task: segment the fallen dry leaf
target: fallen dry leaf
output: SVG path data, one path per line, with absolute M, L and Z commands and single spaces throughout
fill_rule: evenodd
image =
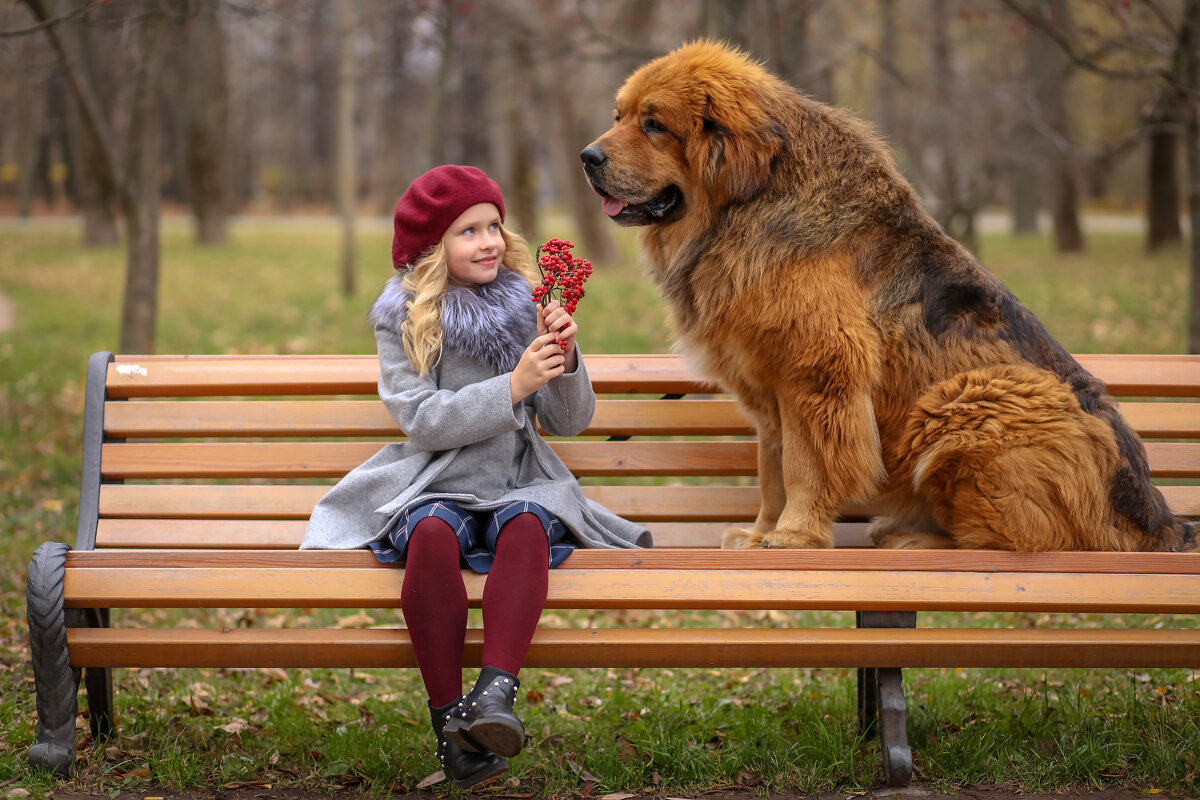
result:
M 237 735 L 246 730 L 252 727 L 246 720 L 239 717 L 234 717 L 227 725 L 217 726 L 217 730 L 222 730 L 232 735 Z
M 417 790 L 425 789 L 438 783 L 445 779 L 445 775 L 442 770 L 438 770 L 421 780 L 416 787 Z

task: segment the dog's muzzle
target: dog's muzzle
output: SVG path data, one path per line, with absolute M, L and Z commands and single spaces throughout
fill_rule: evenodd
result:
M 670 222 L 682 215 L 683 207 L 683 195 L 677 186 L 670 185 L 646 201 L 629 203 L 609 193 L 604 174 L 608 159 L 603 150 L 598 146 L 593 144 L 584 149 L 580 155 L 589 184 L 602 199 L 602 210 L 615 222 L 624 226 L 637 226 Z

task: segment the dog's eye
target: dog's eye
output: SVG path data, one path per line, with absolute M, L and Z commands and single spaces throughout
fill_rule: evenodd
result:
M 642 124 L 643 130 L 647 133 L 666 133 L 668 129 L 656 119 L 651 117 L 645 119 Z

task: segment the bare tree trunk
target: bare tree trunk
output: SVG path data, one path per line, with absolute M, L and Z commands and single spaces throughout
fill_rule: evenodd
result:
M 85 246 L 111 246 L 120 243 L 116 211 L 119 199 L 115 188 L 102 170 L 96 169 L 96 161 L 101 158 L 99 145 L 89 127 L 83 123 L 77 104 L 72 100 L 68 112 L 69 123 L 73 131 L 72 141 L 77 155 L 80 208 L 83 219 L 83 242 Z
M 1147 141 L 1147 233 L 1146 248 L 1149 253 L 1182 241 L 1179 207 L 1180 193 L 1177 154 L 1179 111 L 1174 89 L 1170 86 L 1163 91 L 1155 108 L 1147 122 L 1151 129 Z
M 337 36 L 335 61 L 337 73 L 336 91 L 337 101 L 336 170 L 337 201 L 342 227 L 341 270 L 341 288 L 345 297 L 352 297 L 355 290 L 355 228 L 357 184 L 354 124 L 355 104 L 355 67 L 352 38 L 354 34 L 355 15 L 353 0 L 337 0 L 336 10 Z
M 1013 233 L 1019 235 L 1033 235 L 1038 233 L 1038 168 L 1027 155 L 1017 154 L 1018 161 L 1012 172 L 1012 191 L 1011 204 L 1013 219 Z
M 968 194 L 959 161 L 958 141 L 950 117 L 937 128 L 936 140 L 940 165 L 938 180 L 939 187 L 936 217 L 949 234 L 971 249 L 976 248 L 974 210 L 964 198 Z M 944 113 L 953 113 L 956 91 L 952 47 L 948 28 L 950 17 L 949 0 L 931 0 L 930 11 L 932 52 L 931 56 L 932 78 L 938 108 Z
M 1013 150 L 1014 167 L 1011 173 L 1013 232 L 1018 235 L 1038 234 L 1039 186 L 1038 176 L 1045 161 L 1046 147 L 1029 115 L 1040 113 L 1040 101 L 1043 84 L 1052 78 L 1049 74 L 1053 51 L 1057 49 L 1050 39 L 1034 30 L 1026 34 L 1025 60 L 1021 90 L 1028 99 L 1024 114 L 1019 114 L 1014 134 L 1015 146 Z
M 1059 251 L 1072 252 L 1084 250 L 1085 244 L 1079 219 L 1074 158 L 1059 146 L 1055 151 L 1057 177 L 1054 217 L 1056 246 Z M 1045 82 L 1043 106 L 1048 124 L 1062 142 L 1070 141 L 1070 122 L 1065 96 L 1066 84 L 1070 74 L 1070 65 L 1064 53 L 1060 50 L 1052 57 L 1055 67 L 1050 74 L 1061 78 Z M 1065 0 L 1051 0 L 1049 5 L 1051 17 L 1061 29 L 1069 31 L 1071 27 L 1070 11 Z
M 531 106 L 529 92 L 534 83 L 532 58 L 528 48 L 519 42 L 513 41 L 510 48 L 513 67 L 512 80 L 504 82 L 507 93 L 505 115 L 509 130 L 511 176 L 505 188 L 505 195 L 510 198 L 512 210 L 519 221 L 522 234 L 532 242 L 541 241 L 533 173 L 534 167 L 526 121 L 526 108 Z
M 101 145 L 91 127 L 86 123 L 78 102 L 72 96 L 67 107 L 68 126 L 71 130 L 71 145 L 75 153 L 80 207 L 83 219 L 83 242 L 85 246 L 110 246 L 118 244 L 120 240 L 117 225 L 118 194 L 109 174 L 97 165 L 104 157 Z M 81 22 L 73 22 L 64 27 L 63 36 L 73 40 L 85 73 L 96 75 L 96 56 L 92 35 L 87 25 Z M 107 86 L 99 86 L 100 102 L 103 109 L 111 109 L 115 93 Z
M 16 129 L 17 184 L 18 214 L 23 218 L 29 218 L 32 214 L 37 154 L 36 145 L 36 132 L 40 126 L 38 121 L 40 102 L 36 100 L 30 85 L 30 75 L 27 70 L 17 69 L 14 76 L 16 83 L 15 119 Z M 30 45 L 19 41 L 14 45 L 26 51 L 30 50 Z
M 291 213 L 299 189 L 297 177 L 298 157 L 297 132 L 300 124 L 297 115 L 299 100 L 297 69 L 294 54 L 294 12 L 294 2 L 282 9 L 276 23 L 277 27 L 273 43 L 276 56 L 273 66 L 273 81 L 275 85 L 272 101 L 271 119 L 273 152 L 269 161 L 278 209 L 285 214 Z
M 415 164 L 423 162 L 423 155 L 415 151 L 419 148 L 402 144 L 413 129 L 410 110 L 414 103 L 411 87 L 414 81 L 406 72 L 405 53 L 411 48 L 413 11 L 405 4 L 390 6 L 386 13 L 387 24 L 380 27 L 380 47 L 385 53 L 386 88 L 379 94 L 382 105 L 379 115 L 377 138 L 382 145 L 376 149 L 374 170 L 380 189 L 377 193 L 382 212 L 390 215 L 397 200 L 407 184 L 415 174 Z M 511 91 L 510 81 L 502 84 Z
M 429 124 L 427 150 L 434 166 L 445 163 L 447 157 L 448 117 L 446 100 L 450 87 L 451 71 L 456 57 L 454 15 L 452 0 L 443 0 L 439 20 L 439 36 L 441 43 L 440 60 L 434 83 L 431 88 L 428 116 Z
M 302 30 L 303 38 L 299 46 L 303 67 L 300 76 L 305 101 L 310 93 L 313 97 L 313 104 L 300 109 L 296 119 L 305 135 L 292 168 L 303 176 L 300 196 L 308 201 L 318 197 L 323 204 L 336 198 L 337 189 L 333 182 L 336 175 L 336 112 L 330 113 L 337 105 L 336 31 L 336 3 L 321 0 L 302 7 L 309 16 Z
M 1078 195 L 1073 160 L 1064 155 L 1058 162 L 1059 173 L 1054 216 L 1055 226 L 1055 240 L 1057 249 L 1061 252 L 1075 252 L 1082 251 L 1085 245 L 1078 212 Z
M 170 39 L 169 27 L 164 17 L 156 13 L 146 16 L 141 23 L 140 50 L 134 81 L 134 91 L 130 125 L 130 150 L 129 187 L 124 193 L 123 209 L 128 228 L 127 243 L 128 253 L 120 348 L 125 353 L 154 353 L 157 318 L 160 257 L 159 231 L 161 196 L 160 176 L 161 148 L 161 97 L 160 86 L 166 42 Z
M 228 188 L 228 162 L 230 157 L 229 102 L 224 36 L 218 16 L 220 3 L 206 2 L 196 5 L 185 26 L 185 42 L 183 88 L 184 141 L 186 178 L 195 222 L 195 237 L 198 244 L 221 244 L 227 240 Z
M 1200 114 L 1197 107 L 1197 98 L 1200 94 L 1200 0 L 1187 0 L 1180 37 L 1180 71 L 1186 100 L 1183 107 L 1184 135 L 1186 158 L 1189 231 L 1189 268 L 1190 280 L 1187 346 L 1188 352 L 1194 354 L 1200 353 Z

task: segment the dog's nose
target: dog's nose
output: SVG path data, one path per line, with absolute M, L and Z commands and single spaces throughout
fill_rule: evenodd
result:
M 606 161 L 606 157 L 603 151 L 595 145 L 591 145 L 582 150 L 580 156 L 585 167 L 595 168 L 600 166 Z

